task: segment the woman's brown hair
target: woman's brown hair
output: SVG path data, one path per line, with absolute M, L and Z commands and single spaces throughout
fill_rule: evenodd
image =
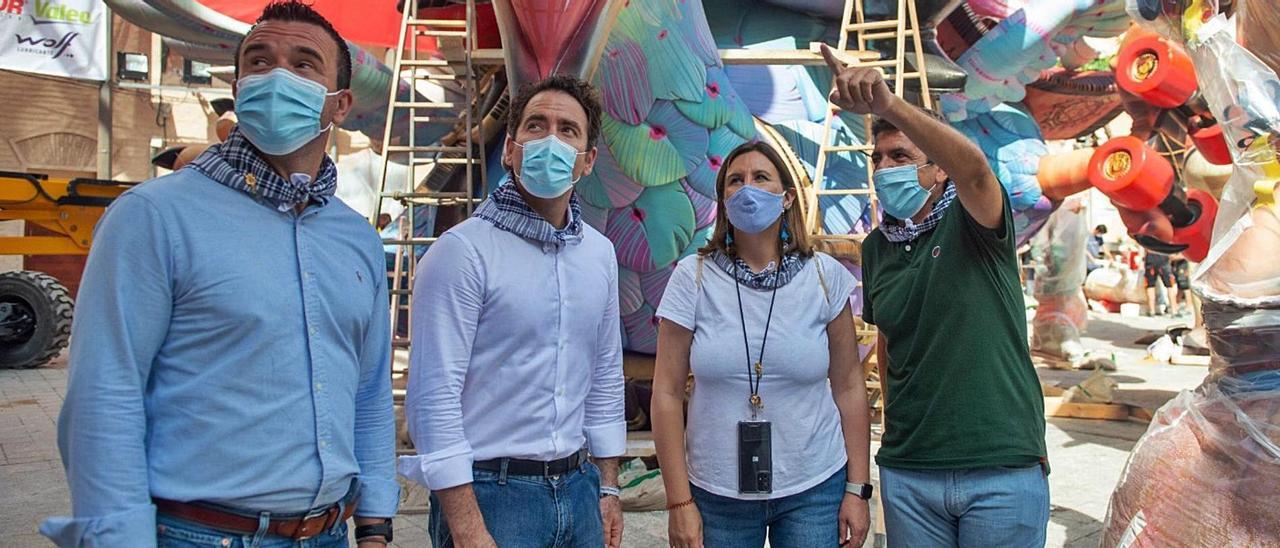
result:
M 728 236 L 732 227 L 727 218 L 724 201 L 727 174 L 731 165 L 738 157 L 751 152 L 757 152 L 765 156 L 774 167 L 777 172 L 784 191 L 791 190 L 796 194 L 790 207 L 783 212 L 784 225 L 789 233 L 789 238 L 784 242 L 779 242 L 784 253 L 797 253 L 804 257 L 812 256 L 814 252 L 804 221 L 804 214 L 800 206 L 799 189 L 783 159 L 775 149 L 764 141 L 755 141 L 740 145 L 728 154 L 717 174 L 716 183 L 717 214 L 713 232 L 707 245 L 698 250 L 699 254 L 706 255 L 716 251 L 720 251 L 731 256 L 736 256 L 736 250 L 728 241 Z

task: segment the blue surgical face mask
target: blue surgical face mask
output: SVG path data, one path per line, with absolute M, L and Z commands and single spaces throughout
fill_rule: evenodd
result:
M 736 229 L 752 234 L 760 233 L 776 222 L 781 216 L 783 212 L 783 202 L 785 193 L 775 194 L 753 186 L 745 185 L 725 201 L 725 206 L 728 219 Z
M 515 144 L 523 150 L 519 182 L 526 191 L 537 198 L 550 199 L 560 197 L 570 190 L 577 180 L 573 178 L 573 171 L 577 156 L 586 152 L 580 152 L 554 135 L 550 135 L 543 138 Z
M 900 220 L 909 220 L 922 210 L 930 195 L 930 191 L 921 187 L 919 179 L 919 166 L 912 164 L 888 168 L 880 169 L 873 174 L 876 196 L 886 214 Z
M 340 92 L 328 93 L 323 85 L 299 76 L 284 68 L 278 68 L 266 73 L 244 76 L 237 81 L 237 92 L 235 110 L 238 120 L 237 125 L 248 140 L 263 153 L 274 156 L 287 155 L 297 150 L 331 128 L 333 123 L 322 129 L 320 123 L 321 113 L 325 105 L 326 98 Z

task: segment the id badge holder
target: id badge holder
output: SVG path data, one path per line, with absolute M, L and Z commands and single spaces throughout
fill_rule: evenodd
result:
M 771 429 L 771 423 L 767 421 L 739 421 L 738 429 L 739 492 L 743 494 L 768 494 L 772 492 Z

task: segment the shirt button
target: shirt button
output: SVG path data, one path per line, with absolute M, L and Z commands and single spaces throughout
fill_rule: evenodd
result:
M 905 246 L 905 250 L 909 252 L 912 250 L 912 246 L 909 244 Z
M 320 383 L 315 383 L 314 386 L 314 390 L 319 393 L 322 389 L 322 384 Z
M 319 443 L 319 447 L 322 448 L 322 449 L 327 447 L 327 442 L 323 440 L 322 439 Z

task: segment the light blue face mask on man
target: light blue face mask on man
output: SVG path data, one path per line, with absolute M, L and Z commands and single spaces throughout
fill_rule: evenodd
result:
M 237 92 L 235 110 L 238 120 L 237 125 L 248 140 L 263 153 L 274 156 L 287 155 L 297 150 L 331 128 L 333 123 L 322 129 L 320 125 L 321 114 L 328 96 L 336 95 L 341 92 L 328 93 L 323 85 L 299 76 L 284 68 L 277 68 L 266 73 L 244 76 L 237 81 Z
M 554 199 L 567 193 L 577 181 L 572 175 L 577 156 L 586 152 L 580 152 L 554 135 L 549 135 L 543 138 L 515 144 L 523 149 L 519 181 L 522 187 L 533 196 L 544 199 Z
M 745 185 L 736 192 L 725 203 L 726 214 L 729 220 L 735 228 L 750 234 L 758 234 L 779 220 L 784 210 L 783 205 L 785 192 L 776 194 L 753 186 Z
M 912 164 L 877 170 L 873 176 L 876 196 L 886 214 L 900 220 L 908 220 L 915 216 L 926 204 L 931 192 L 921 187 L 919 179 L 919 166 Z

